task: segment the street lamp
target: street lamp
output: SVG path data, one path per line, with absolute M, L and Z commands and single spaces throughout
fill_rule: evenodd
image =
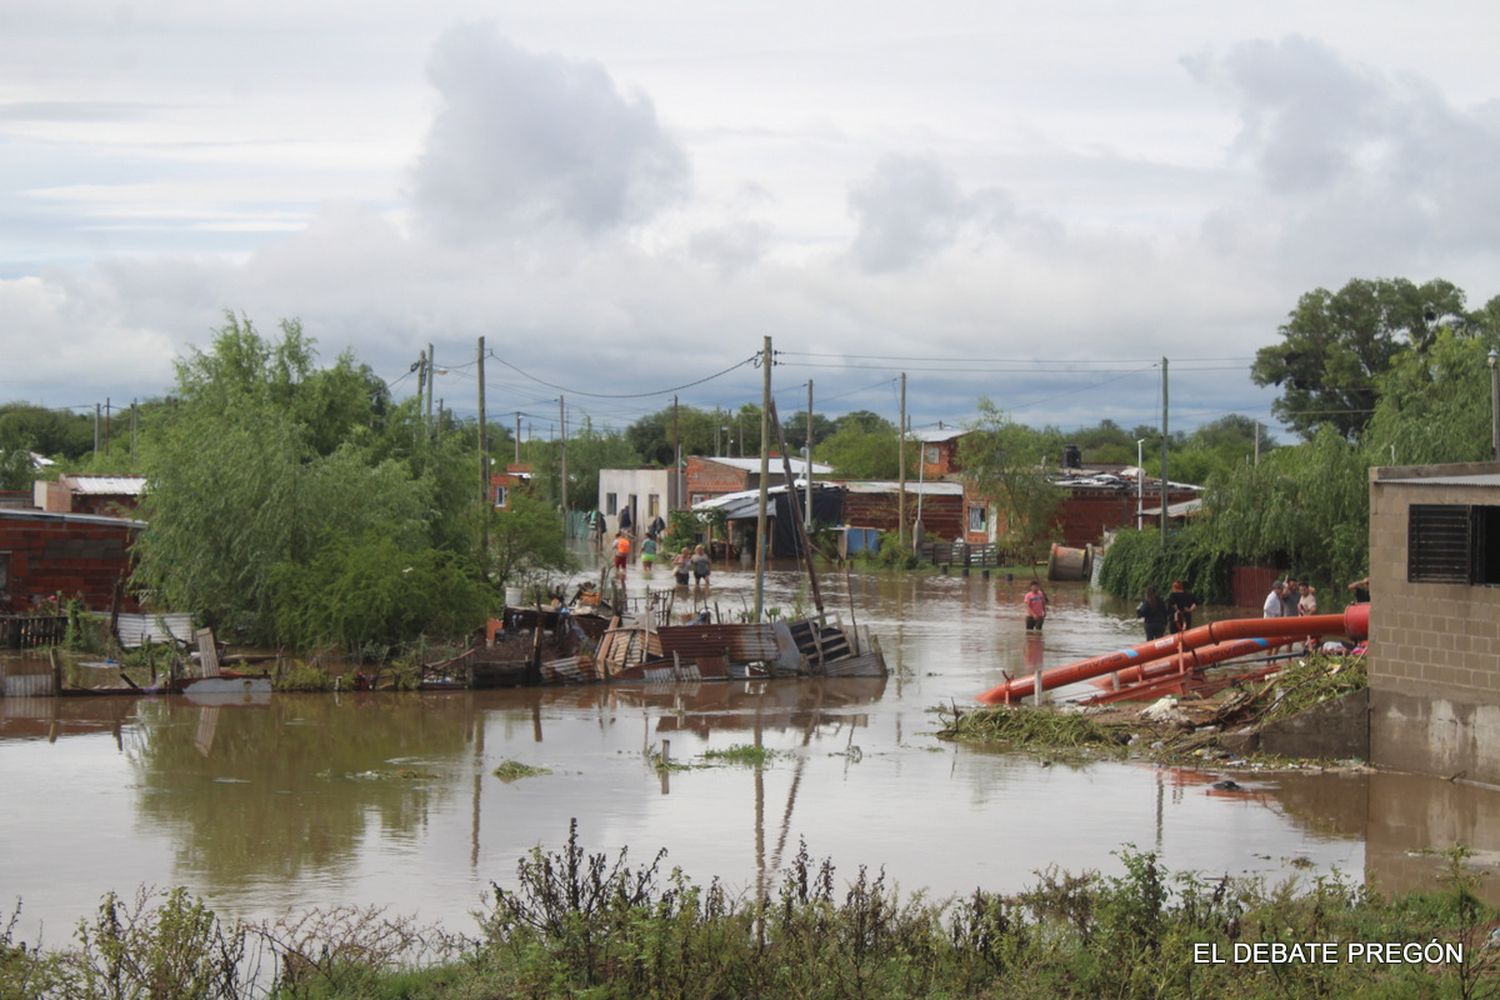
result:
M 1143 458 L 1143 445 L 1147 439 L 1138 439 L 1136 443 L 1138 452 L 1137 471 L 1137 531 L 1143 530 L 1143 503 L 1144 481 Z
M 1487 359 L 1491 374 L 1492 432 L 1492 457 L 1494 461 L 1500 462 L 1500 367 L 1500 351 L 1491 347 Z

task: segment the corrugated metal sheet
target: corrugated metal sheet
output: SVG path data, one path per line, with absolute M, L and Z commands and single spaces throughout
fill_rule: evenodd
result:
M 195 640 L 190 613 L 177 613 L 156 615 L 123 613 L 117 616 L 118 638 L 122 647 L 129 649 L 143 645 L 147 637 L 154 644 L 177 642 L 190 646 Z M 108 618 L 108 614 L 96 614 L 95 617 Z
M 70 475 L 64 477 L 72 492 L 79 495 L 115 495 L 140 496 L 145 492 L 146 478 L 142 476 L 108 476 Z
M 779 653 L 774 625 L 767 624 L 723 624 L 689 625 L 663 627 L 656 634 L 659 638 L 663 654 L 669 658 L 674 652 L 684 661 L 707 657 L 722 656 L 732 662 L 762 662 L 776 659 Z

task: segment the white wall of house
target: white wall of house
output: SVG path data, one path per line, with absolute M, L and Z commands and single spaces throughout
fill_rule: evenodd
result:
M 599 475 L 598 509 L 605 513 L 606 532 L 611 535 L 619 528 L 619 509 L 628 506 L 632 508 L 636 533 L 642 533 L 657 513 L 666 519 L 670 510 L 678 506 L 676 485 L 670 469 L 601 469 Z

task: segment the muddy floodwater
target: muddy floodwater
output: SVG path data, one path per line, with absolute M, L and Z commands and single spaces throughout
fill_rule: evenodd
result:
M 972 575 L 839 574 L 823 578 L 827 604 L 849 622 L 851 582 L 855 618 L 881 638 L 893 674 L 888 678 L 412 694 L 275 695 L 247 705 L 200 706 L 185 698 L 0 698 L 0 914 L 22 898 L 25 937 L 61 945 L 106 889 L 186 885 L 227 916 L 264 917 L 330 904 L 378 904 L 462 931 L 490 881 L 510 882 L 517 858 L 534 845 L 560 847 L 575 816 L 584 846 L 648 858 L 661 846 L 688 875 L 751 890 L 787 863 L 802 842 L 851 876 L 859 864 L 881 867 L 903 888 L 945 896 L 974 888 L 1017 890 L 1043 868 L 1120 870 L 1113 852 L 1127 844 L 1158 851 L 1173 869 L 1304 877 L 1336 869 L 1391 890 L 1429 885 L 1435 862 L 1421 852 L 1464 841 L 1486 862 L 1500 856 L 1500 793 L 1445 781 L 1382 773 L 1264 773 L 1164 768 L 1131 761 L 1072 765 L 942 743 L 932 706 L 968 703 L 1003 677 L 1139 642 L 1131 608 L 1070 585 L 1052 586 L 1053 610 L 1042 639 L 1025 637 L 1017 582 Z M 700 765 L 707 750 L 756 743 L 777 752 L 763 769 L 734 764 L 659 772 L 647 757 L 669 743 L 672 761 Z M 719 572 L 713 598 L 726 611 L 749 601 L 750 574 Z M 790 609 L 798 601 L 799 575 L 780 570 L 769 576 L 767 605 Z M 545 768 L 551 773 L 506 783 L 490 773 L 505 759 Z M 1209 787 L 1229 775 L 1244 787 L 1230 794 Z

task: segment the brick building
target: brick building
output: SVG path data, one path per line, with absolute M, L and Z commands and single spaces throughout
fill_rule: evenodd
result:
M 692 456 L 686 459 L 685 478 L 687 501 L 689 506 L 723 495 L 759 488 L 760 459 Z M 774 454 L 770 460 L 771 486 L 784 483 L 785 476 L 782 457 Z M 806 461 L 793 457 L 790 462 L 794 477 L 806 476 Z M 834 469 L 814 462 L 812 468 L 814 477 L 830 475 Z
M 515 490 L 527 491 L 531 488 L 532 478 L 531 466 L 524 464 L 507 464 L 505 471 L 492 473 L 490 482 L 491 490 L 491 503 L 496 510 L 508 510 L 510 506 L 510 496 Z
M 41 600 L 60 593 L 64 599 L 79 596 L 90 610 L 110 609 L 117 589 L 131 571 L 130 546 L 145 522 L 86 514 L 70 514 L 31 510 L 0 509 L 0 612 L 18 613 L 31 610 Z M 121 610 L 139 610 L 128 591 L 122 593 Z
M 1371 469 L 1370 502 L 1371 606 L 1369 655 L 1371 762 L 1379 766 L 1500 785 L 1500 462 Z
M 136 510 L 145 491 L 146 481 L 145 476 L 110 476 L 75 474 L 62 474 L 54 481 L 38 480 L 33 483 L 34 504 L 40 510 L 57 513 L 82 513 L 115 516 L 128 514 Z

